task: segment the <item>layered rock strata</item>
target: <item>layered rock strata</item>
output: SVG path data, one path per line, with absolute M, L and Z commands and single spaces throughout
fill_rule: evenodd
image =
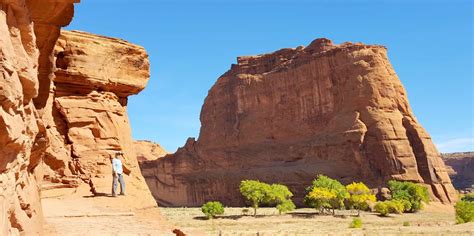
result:
M 134 142 L 133 144 L 138 161 L 153 160 L 160 158 L 168 154 L 169 154 L 160 144 L 145 140 L 139 140 Z
M 448 170 L 448 173 L 452 181 L 455 188 L 462 191 L 471 192 L 474 190 L 474 152 L 461 152 L 457 153 L 445 153 L 441 155 L 445 163 Z
M 218 79 L 205 100 L 201 113 L 201 128 L 198 140 L 190 139 L 174 154 L 152 161 L 143 161 L 141 168 L 149 186 L 159 204 L 167 206 L 199 206 L 208 200 L 218 200 L 229 206 L 239 206 L 244 204 L 238 190 L 239 182 L 245 179 L 256 179 L 271 183 L 281 183 L 289 186 L 295 195 L 294 200 L 301 206 L 305 188 L 319 174 L 324 174 L 348 184 L 353 181 L 363 181 L 373 188 L 382 188 L 391 179 L 412 181 L 426 184 L 430 189 L 433 199 L 448 203 L 456 200 L 456 195 L 443 162 L 430 137 L 417 121 L 408 103 L 406 92 L 387 58 L 386 48 L 382 46 L 347 43 L 336 45 L 326 39 L 317 39 L 308 46 L 294 49 L 284 49 L 265 55 L 239 57 L 235 65 Z
M 119 151 L 124 153 L 123 161 L 128 184 L 127 191 L 131 197 L 137 197 L 139 200 L 130 203 L 129 207 L 143 207 L 156 205 L 140 172 L 133 145 L 130 125 L 127 113 L 127 97 L 137 93 L 144 89 L 149 79 L 149 61 L 145 49 L 122 40 L 95 35 L 83 32 L 62 30 L 54 51 L 56 70 L 50 97 L 45 107 L 44 121 L 49 142 L 44 153 L 42 169 L 45 182 L 59 183 L 58 187 L 77 187 L 81 185 L 93 185 L 96 191 L 103 193 L 110 193 L 110 183 L 102 181 L 111 175 L 110 156 Z
M 37 180 L 34 174 L 41 157 L 36 151 L 42 148 L 47 141 L 43 134 L 45 128 L 40 118 L 41 116 L 33 100 L 38 98 L 41 93 L 41 89 L 49 90 L 49 84 L 43 81 L 51 77 L 53 68 L 49 62 L 52 56 L 51 50 L 55 45 L 60 27 L 68 24 L 73 16 L 73 3 L 80 1 L 66 0 L 0 0 L 0 99 L 2 108 L 0 112 L 0 235 L 36 235 L 42 233 L 43 220 Z

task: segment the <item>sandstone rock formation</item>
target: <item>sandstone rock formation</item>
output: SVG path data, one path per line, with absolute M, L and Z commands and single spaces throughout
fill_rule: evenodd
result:
M 134 141 L 133 145 L 138 161 L 153 160 L 160 158 L 168 154 L 168 153 L 160 144 L 145 140 L 141 140 L 137 141 Z
M 471 192 L 474 190 L 474 152 L 461 152 L 457 153 L 445 153 L 441 155 L 445 163 L 450 177 L 452 181 L 455 188 L 459 190 Z
M 34 235 L 42 233 L 42 213 L 37 182 L 33 173 L 40 160 L 37 150 L 41 149 L 46 140 L 43 134 L 44 126 L 40 118 L 41 116 L 33 100 L 38 98 L 42 90 L 49 90 L 49 80 L 53 68 L 50 63 L 52 49 L 56 41 L 60 27 L 68 24 L 73 16 L 73 3 L 79 0 L 0 0 L 0 98 L 2 107 L 0 114 L 0 235 Z
M 456 194 L 440 156 L 427 133 L 416 120 L 407 100 L 406 92 L 387 58 L 386 48 L 382 46 L 347 43 L 335 46 L 329 39 L 317 39 L 308 46 L 294 49 L 283 49 L 270 54 L 237 58 L 238 63 L 218 79 L 205 100 L 201 113 L 201 128 L 198 140 L 190 139 L 175 154 L 152 161 L 143 162 L 141 167 L 148 184 L 159 204 L 169 206 L 198 206 L 209 200 L 218 200 L 229 206 L 243 205 L 243 201 L 238 191 L 239 182 L 244 179 L 258 179 L 265 182 L 286 184 L 295 194 L 294 200 L 301 206 L 304 189 L 317 174 L 324 174 L 340 180 L 345 184 L 355 181 L 363 181 L 373 188 L 384 187 L 389 179 L 413 181 L 428 184 L 434 199 L 444 202 L 456 201 Z
M 131 175 L 127 179 L 127 192 L 131 198 L 137 197 L 136 201 L 131 202 L 129 206 L 143 207 L 156 205 L 140 172 L 133 145 L 130 126 L 127 113 L 127 97 L 137 93 L 144 89 L 149 79 L 149 65 L 148 56 L 145 49 L 122 40 L 95 35 L 83 32 L 62 30 L 54 51 L 56 69 L 52 88 L 45 106 L 43 118 L 46 128 L 46 133 L 49 141 L 44 152 L 41 175 L 46 182 L 59 183 L 58 187 L 75 187 L 92 184 L 99 193 L 110 193 L 110 183 L 102 180 L 111 175 L 110 156 L 119 150 L 124 153 L 124 165 L 126 174 Z M 45 184 L 46 188 L 51 188 L 51 184 Z

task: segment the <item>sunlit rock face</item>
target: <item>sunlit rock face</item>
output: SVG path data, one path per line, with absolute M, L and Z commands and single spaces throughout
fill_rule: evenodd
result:
M 270 54 L 237 58 L 238 63 L 218 79 L 205 100 L 201 113 L 201 128 L 198 140 L 190 139 L 174 154 L 152 161 L 142 162 L 142 171 L 159 204 L 171 206 L 198 206 L 209 200 L 218 200 L 229 206 L 244 205 L 238 190 L 239 181 L 246 179 L 256 179 L 271 183 L 281 183 L 287 185 L 295 194 L 294 200 L 301 206 L 305 188 L 319 174 L 324 174 L 348 184 L 353 181 L 363 181 L 373 188 L 384 187 L 389 179 L 413 181 L 426 184 L 431 191 L 433 200 L 449 203 L 457 198 L 443 162 L 430 137 L 417 121 L 410 108 L 405 91 L 387 57 L 386 48 L 382 46 L 347 43 L 336 45 L 327 39 L 317 39 L 308 46 L 294 49 L 283 49 Z
M 160 145 L 160 144 L 145 140 L 138 140 L 133 142 L 133 144 L 138 161 L 153 160 L 163 157 L 169 153 Z
M 104 180 L 111 175 L 110 157 L 118 151 L 125 153 L 123 161 L 128 183 L 127 192 L 131 199 L 136 198 L 126 207 L 147 207 L 156 205 L 140 172 L 133 144 L 130 125 L 127 112 L 127 104 L 128 96 L 136 94 L 144 89 L 149 79 L 149 64 L 148 55 L 144 48 L 119 39 L 111 38 L 78 31 L 68 31 L 62 30 L 54 50 L 55 75 L 52 81 L 52 87 L 44 111 L 43 121 L 46 127 L 46 133 L 49 141 L 44 152 L 41 175 L 45 182 L 61 183 L 60 187 L 66 187 L 75 188 L 80 186 L 92 184 L 96 190 L 102 193 L 110 193 L 110 183 Z
M 53 67 L 49 60 L 52 56 L 51 52 L 56 42 L 60 28 L 68 24 L 73 16 L 73 3 L 79 1 L 65 0 L 0 0 L 0 98 L 1 102 L 0 119 L 0 235 L 36 235 L 42 233 L 43 220 L 37 179 L 34 174 L 41 158 L 37 151 L 41 149 L 47 141 L 44 135 L 45 128 L 41 119 L 41 115 L 34 101 L 40 97 L 42 89 L 49 90 L 50 83 L 46 80 L 52 76 Z

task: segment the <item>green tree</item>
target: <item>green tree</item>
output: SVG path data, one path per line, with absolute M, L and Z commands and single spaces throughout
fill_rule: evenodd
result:
M 261 204 L 265 203 L 272 198 L 268 196 L 271 191 L 271 189 L 270 185 L 261 182 L 256 180 L 244 180 L 242 181 L 241 181 L 239 189 L 244 198 L 251 203 L 251 206 L 254 210 L 254 216 L 256 216 L 257 212 L 257 210 Z
M 364 210 L 368 208 L 370 202 L 375 202 L 376 199 L 374 194 L 372 194 L 370 190 L 365 184 L 361 182 L 357 183 L 354 182 L 354 183 L 347 185 L 346 188 L 350 195 L 348 201 L 351 208 L 355 208 L 358 211 L 357 216 L 360 216 L 360 210 Z
M 335 215 L 335 209 L 340 209 L 344 207 L 344 200 L 349 197 L 349 194 L 344 186 L 339 181 L 335 180 L 323 175 L 319 175 L 314 181 L 313 179 L 312 185 L 306 188 L 307 194 L 304 200 L 307 205 L 318 209 L 322 212 L 324 208 L 328 209 L 332 209 L 332 214 Z M 317 195 L 320 194 L 320 196 Z
M 295 205 L 292 200 L 285 200 L 277 205 L 276 208 L 278 209 L 280 216 L 283 213 L 294 210 L 296 206 Z
M 217 201 L 211 201 L 206 203 L 201 207 L 202 212 L 206 215 L 208 219 L 215 218 L 216 215 L 219 215 L 224 214 L 224 209 L 223 204 Z
M 308 200 L 307 202 L 311 202 L 311 206 L 317 209 L 322 213 L 323 213 L 325 208 L 329 208 L 331 207 L 330 200 L 336 198 L 336 194 L 332 191 L 331 191 L 326 188 L 315 187 L 312 190 L 306 197 Z
M 399 181 L 392 180 L 388 182 L 388 185 L 392 195 L 392 199 L 397 200 L 403 201 L 405 209 L 405 211 L 410 212 L 415 212 L 423 208 L 423 202 L 428 204 L 429 200 L 429 196 L 428 189 L 420 184 L 412 183 L 413 182 Z
M 280 184 L 273 184 L 271 185 L 270 186 L 270 192 L 266 194 L 266 199 L 264 199 L 264 203 L 270 205 L 276 205 L 276 207 L 279 211 L 279 214 L 296 209 L 294 204 L 291 200 L 293 193 L 289 190 L 287 186 Z
M 463 223 L 474 222 L 474 202 L 470 201 L 460 201 L 455 204 L 456 217 L 456 223 L 460 224 Z

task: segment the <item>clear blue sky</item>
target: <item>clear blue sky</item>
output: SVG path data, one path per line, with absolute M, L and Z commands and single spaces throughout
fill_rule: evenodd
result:
M 77 5 L 74 21 L 68 28 L 125 39 L 145 47 L 150 55 L 151 67 L 151 79 L 146 89 L 138 95 L 130 97 L 128 107 L 134 138 L 156 141 L 172 152 L 184 144 L 187 137 L 198 137 L 200 125 L 199 115 L 205 96 L 218 77 L 230 68 L 231 64 L 236 62 L 236 57 L 270 52 L 283 48 L 309 44 L 314 38 L 327 37 L 338 43 L 347 41 L 386 45 L 391 62 L 407 90 L 412 107 L 418 119 L 431 135 L 441 152 L 474 150 L 473 106 L 473 6 L 470 0 L 421 1 L 411 0 L 376 1 L 360 0 L 347 1 L 275 0 L 167 0 L 83 0 Z

